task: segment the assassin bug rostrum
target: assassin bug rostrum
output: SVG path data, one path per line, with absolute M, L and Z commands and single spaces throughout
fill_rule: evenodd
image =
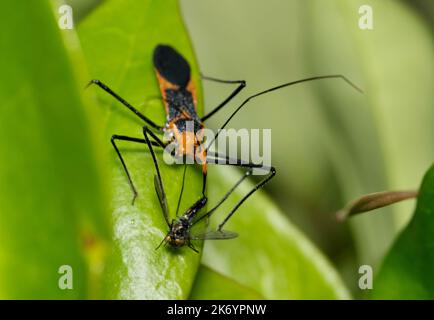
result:
M 166 45 L 157 45 L 153 54 L 153 62 L 166 112 L 166 124 L 158 125 L 140 112 L 101 81 L 96 79 L 90 81 L 89 85 L 95 84 L 115 98 L 146 123 L 143 127 L 143 135 L 149 134 L 152 145 L 165 149 L 169 144 L 174 143 L 176 147 L 170 155 L 177 157 L 189 157 L 201 163 L 203 180 L 202 187 L 202 198 L 205 198 L 207 167 L 207 163 L 216 163 L 217 159 L 230 160 L 222 164 L 242 167 L 250 169 L 257 168 L 267 169 L 270 173 L 264 178 L 240 201 L 240 205 L 244 201 L 257 190 L 266 184 L 275 174 L 275 167 L 264 168 L 263 166 L 239 159 L 231 159 L 226 156 L 210 151 L 202 145 L 202 138 L 197 134 L 204 126 L 204 122 L 220 110 L 240 92 L 246 85 L 245 80 L 238 80 L 230 81 L 207 77 L 201 78 L 219 83 L 238 84 L 228 97 L 203 117 L 199 117 L 196 111 L 197 102 L 194 83 L 191 78 L 190 66 L 183 56 L 170 46 Z M 362 91 L 345 77 L 341 75 L 327 75 L 307 78 L 287 83 L 262 91 L 247 98 L 236 108 L 217 132 L 209 146 L 214 142 L 221 131 L 229 122 L 250 100 L 267 93 L 299 83 L 328 78 L 339 78 L 345 81 L 359 91 Z M 113 134 L 111 141 L 121 162 L 133 192 L 133 204 L 137 195 L 137 191 L 121 153 L 116 144 L 116 140 L 146 144 L 146 139 Z M 160 133 L 164 133 L 171 139 L 165 144 L 150 128 Z M 191 129 L 185 124 L 190 120 L 194 124 Z

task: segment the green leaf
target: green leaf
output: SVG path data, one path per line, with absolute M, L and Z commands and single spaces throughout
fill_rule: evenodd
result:
M 427 173 L 422 183 L 415 213 L 410 223 L 400 235 L 387 255 L 377 276 L 373 284 L 374 288 L 372 296 L 377 299 L 434 299 L 434 254 L 433 250 L 434 244 L 434 165 Z
M 119 134 L 143 138 L 142 127 L 144 123 L 128 110 L 97 86 L 88 88 L 89 95 L 96 93 L 104 115 L 101 119 L 105 127 L 103 142 L 111 159 L 110 164 L 112 175 L 106 178 L 107 183 L 111 183 L 113 199 L 112 203 L 114 223 L 114 235 L 117 249 L 110 266 L 110 275 L 107 280 L 106 291 L 109 298 L 138 299 L 178 299 L 187 297 L 193 282 L 201 256 L 188 248 L 182 248 L 176 252 L 163 247 L 156 251 L 155 249 L 164 237 L 168 229 L 159 205 L 153 182 L 155 172 L 151 158 L 146 146 L 127 143 L 119 144 L 139 194 L 134 206 L 130 205 L 133 195 L 120 162 L 110 143 L 111 134 Z M 90 69 L 91 77 L 99 79 L 158 124 L 165 124 L 165 114 L 162 102 L 154 99 L 160 95 L 152 63 L 152 53 L 155 46 L 160 43 L 169 44 L 182 53 L 191 64 L 193 77 L 198 87 L 198 68 L 189 41 L 179 14 L 177 1 L 128 0 L 130 1 L 108 1 L 99 6 L 80 23 L 78 32 L 86 59 Z M 162 160 L 162 152 L 157 152 L 170 211 L 174 218 L 182 177 L 182 166 L 168 166 Z M 188 169 L 186 180 L 186 187 L 181 208 L 186 210 L 201 194 L 201 174 L 192 168 Z M 201 91 L 199 87 L 199 112 L 201 112 Z
M 198 271 L 189 299 L 196 300 L 253 300 L 264 299 L 260 294 L 249 288 L 243 286 L 231 279 L 215 271 L 208 267 L 201 265 Z
M 349 295 L 337 273 L 325 258 L 300 231 L 295 228 L 272 202 L 262 193 L 258 192 L 242 205 L 239 210 L 229 221 L 225 229 L 238 232 L 240 236 L 234 240 L 207 241 L 204 250 L 202 263 L 243 285 L 259 293 L 267 299 L 348 299 Z M 210 186 L 208 191 L 210 199 L 220 199 L 225 191 L 229 189 L 235 182 L 240 174 L 228 167 L 217 166 L 210 168 Z M 211 219 L 214 225 L 223 219 L 225 215 L 248 190 L 252 189 L 252 184 L 246 183 L 237 189 L 234 193 Z
M 96 298 L 101 297 L 100 277 L 104 267 L 104 258 L 110 247 L 110 227 L 105 208 L 101 175 L 103 168 L 92 138 L 92 116 L 85 113 L 85 102 L 80 95 L 82 88 L 77 81 L 78 73 L 70 68 L 70 59 L 77 59 L 67 52 L 53 13 L 53 9 L 46 0 L 34 2 L 4 2 L 0 15 L 0 28 L 12 32 L 3 32 L 0 41 L 3 56 L 0 60 L 0 97 L 2 102 L 0 108 L 0 146 L 2 153 L 0 166 L 0 299 L 48 299 Z M 61 275 L 57 272 L 62 265 L 72 266 L 73 290 L 61 290 L 57 284 Z

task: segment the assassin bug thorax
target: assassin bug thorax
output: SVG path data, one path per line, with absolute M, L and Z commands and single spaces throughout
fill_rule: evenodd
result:
M 106 85 L 99 80 L 94 79 L 89 84 L 96 84 L 119 101 L 145 122 L 143 133 L 145 137 L 149 135 L 151 145 L 165 149 L 170 143 L 175 143 L 176 148 L 171 152 L 172 156 L 181 158 L 190 157 L 201 163 L 203 180 L 202 189 L 202 198 L 206 198 L 205 193 L 206 187 L 207 163 L 229 165 L 247 168 L 246 176 L 250 175 L 252 168 L 266 169 L 269 173 L 249 192 L 242 198 L 237 207 L 255 192 L 273 178 L 276 172 L 274 167 L 265 167 L 261 164 L 257 164 L 239 159 L 233 159 L 208 150 L 221 131 L 229 122 L 249 101 L 262 95 L 286 87 L 305 82 L 330 78 L 340 78 L 359 91 L 357 87 L 345 77 L 341 75 L 329 75 L 312 77 L 286 83 L 260 92 L 248 97 L 235 109 L 218 131 L 207 148 L 202 147 L 202 136 L 196 134 L 204 127 L 204 122 L 220 110 L 246 86 L 246 82 L 242 80 L 230 81 L 207 77 L 202 77 L 203 79 L 225 84 L 239 84 L 228 97 L 203 117 L 199 117 L 196 110 L 197 101 L 194 83 L 191 77 L 190 66 L 183 56 L 170 46 L 166 45 L 159 45 L 154 49 L 153 58 L 153 63 L 164 104 L 166 113 L 166 124 L 158 125 L 140 112 Z M 146 139 L 113 134 L 111 141 L 122 164 L 133 192 L 133 203 L 138 194 L 121 153 L 116 143 L 117 140 L 146 144 Z M 160 133 L 165 133 L 170 139 L 168 143 L 163 142 L 151 129 Z M 187 122 L 193 122 L 194 126 L 187 126 Z

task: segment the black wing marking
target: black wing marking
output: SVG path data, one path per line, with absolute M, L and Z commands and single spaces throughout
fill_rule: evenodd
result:
M 154 50 L 153 56 L 153 60 L 154 66 L 163 77 L 167 80 L 173 84 L 177 85 L 184 88 L 187 86 L 190 79 L 190 67 L 188 63 L 184 57 L 172 47 L 167 45 L 160 45 L 162 44 L 156 46 Z
M 229 231 L 220 230 L 222 231 L 216 230 L 212 231 L 210 231 L 194 235 L 193 235 L 189 238 L 192 240 L 217 240 L 232 239 L 237 237 L 239 235 L 235 232 Z
M 160 179 L 159 179 L 158 175 L 154 175 L 154 183 L 155 189 L 157 193 L 161 208 L 162 208 L 163 214 L 167 224 L 170 226 L 169 217 L 169 212 L 166 195 Z

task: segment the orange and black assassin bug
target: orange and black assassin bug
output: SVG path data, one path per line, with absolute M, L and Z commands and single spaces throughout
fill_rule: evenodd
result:
M 247 176 L 251 174 L 253 168 L 261 168 L 270 172 L 258 184 L 239 201 L 234 211 L 251 195 L 273 178 L 276 172 L 274 167 L 266 167 L 239 159 L 233 159 L 205 149 L 202 145 L 201 136 L 196 134 L 204 127 L 204 122 L 220 110 L 246 86 L 246 82 L 242 80 L 223 80 L 202 76 L 203 79 L 225 84 L 238 84 L 231 94 L 211 111 L 203 117 L 199 117 L 196 111 L 197 100 L 189 64 L 182 55 L 169 45 L 156 45 L 153 54 L 153 63 L 163 99 L 166 113 L 166 124 L 158 125 L 140 112 L 101 81 L 97 79 L 92 79 L 88 85 L 95 84 L 111 95 L 144 121 L 143 132 L 145 137 L 149 134 L 153 146 L 164 148 L 173 143 L 176 147 L 170 155 L 177 157 L 189 157 L 201 163 L 203 176 L 202 199 L 206 199 L 205 191 L 206 187 L 207 163 L 216 164 L 218 159 L 227 160 L 217 164 L 231 165 L 248 168 L 245 174 Z M 210 145 L 215 141 L 220 131 L 224 128 L 240 109 L 252 99 L 264 94 L 289 86 L 308 81 L 330 78 L 341 78 L 356 89 L 360 91 L 355 85 L 342 75 L 326 75 L 307 78 L 283 84 L 257 93 L 244 100 L 229 117 L 218 131 Z M 133 192 L 133 203 L 137 196 L 137 192 L 121 153 L 116 144 L 116 140 L 120 140 L 146 144 L 146 139 L 113 134 L 111 141 L 120 159 Z M 151 128 L 159 133 L 164 133 L 171 139 L 165 144 L 151 129 Z M 158 169 L 155 181 L 158 188 L 161 181 Z M 190 129 L 187 125 L 188 120 L 195 124 Z M 154 165 L 158 166 L 154 157 Z

